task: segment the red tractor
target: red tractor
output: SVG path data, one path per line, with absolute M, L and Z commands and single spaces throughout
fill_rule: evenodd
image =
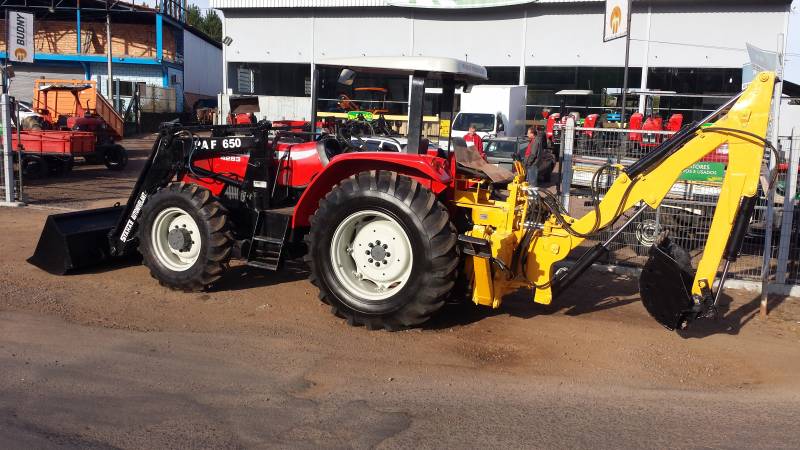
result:
M 422 134 L 422 104 L 426 78 L 439 79 L 449 93 L 439 115 L 451 120 L 455 87 L 486 80 L 486 68 L 450 58 L 382 58 L 369 67 L 389 68 L 402 75 L 412 75 L 411 112 L 407 144 L 401 152 L 371 151 L 341 136 L 274 128 L 270 122 L 192 128 L 171 123 L 161 130 L 127 205 L 51 216 L 31 262 L 53 273 L 63 273 L 111 258 L 140 253 L 151 272 L 163 285 L 182 290 L 200 290 L 219 280 L 232 257 L 240 258 L 251 266 L 276 271 L 283 260 L 306 252 L 313 267 L 313 282 L 326 292 L 325 300 L 350 322 L 374 328 L 394 329 L 424 321 L 443 303 L 443 295 L 454 285 L 457 250 L 448 212 L 441 202 L 453 196 L 455 156 L 431 152 Z M 359 58 L 327 63 L 365 71 Z M 344 69 L 341 80 L 345 85 L 357 72 Z
M 97 90 L 95 80 L 64 80 L 40 79 L 34 81 L 34 110 L 43 117 L 51 129 L 66 132 L 77 132 L 92 133 L 95 138 L 94 147 L 89 151 L 83 151 L 70 155 L 64 167 L 72 167 L 74 157 L 82 157 L 87 164 L 105 164 L 110 170 L 123 170 L 128 163 L 128 155 L 126 149 L 117 142 L 123 138 L 124 120 L 108 101 Z
M 586 128 L 594 128 L 600 126 L 599 120 L 601 115 L 594 113 L 590 114 L 589 102 L 593 92 L 590 90 L 562 90 L 555 93 L 560 99 L 560 107 L 559 112 L 549 114 L 546 118 L 546 126 L 545 128 L 548 146 L 553 150 L 553 154 L 558 158 L 559 154 L 559 149 L 564 128 L 569 117 L 573 118 L 576 126 L 580 126 Z M 571 99 L 577 103 L 579 99 L 583 99 L 583 119 L 580 111 L 573 111 L 567 112 L 570 107 L 566 103 Z M 596 137 L 598 133 L 592 130 L 586 130 L 579 133 L 577 139 L 591 139 Z
M 659 145 L 673 133 L 677 132 L 683 125 L 683 115 L 679 113 L 671 114 L 671 109 L 667 108 L 668 119 L 666 125 L 661 115 L 657 110 L 656 103 L 660 104 L 661 97 L 668 98 L 676 94 L 671 91 L 661 91 L 646 90 L 642 91 L 631 91 L 635 95 L 643 95 L 645 99 L 645 105 L 644 110 L 646 115 L 640 112 L 633 113 L 630 117 L 628 125 L 629 130 L 641 130 L 643 133 L 631 132 L 628 137 L 629 142 L 627 156 L 638 158 L 644 156 L 651 150 Z

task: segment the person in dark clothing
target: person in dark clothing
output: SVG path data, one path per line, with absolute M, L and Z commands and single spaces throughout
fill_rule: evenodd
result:
M 539 130 L 532 126 L 528 128 L 527 137 L 528 135 L 529 143 L 524 153 L 520 158 L 526 170 L 526 175 L 527 181 L 530 186 L 537 186 L 538 180 L 538 169 L 537 164 L 543 153 L 544 149 L 544 134 Z

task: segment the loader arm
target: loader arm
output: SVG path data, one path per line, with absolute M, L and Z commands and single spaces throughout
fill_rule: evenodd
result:
M 775 78 L 773 73 L 761 72 L 728 110 L 712 127 L 702 128 L 695 126 L 674 137 L 680 142 L 658 155 L 654 155 L 622 170 L 596 209 L 577 219 L 564 215 L 559 219 L 551 215 L 528 249 L 530 262 L 526 268 L 527 279 L 535 285 L 535 302 L 549 304 L 555 294 L 566 287 L 564 281 L 574 280 L 576 274 L 554 278 L 553 266 L 583 242 L 587 236 L 614 223 L 623 213 L 641 202 L 657 209 L 683 171 L 723 144 L 728 143 L 729 160 L 704 251 L 691 284 L 690 293 L 695 303 L 708 299 L 723 255 L 728 247 L 735 248 L 733 240 L 741 238 L 755 202 L 764 152 L 764 139 L 768 125 Z M 737 232 L 731 234 L 738 216 L 743 225 L 736 224 Z

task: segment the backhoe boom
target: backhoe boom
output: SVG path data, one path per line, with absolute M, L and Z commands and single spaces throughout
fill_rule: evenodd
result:
M 553 278 L 553 265 L 584 241 L 584 237 L 615 222 L 621 214 L 642 201 L 652 208 L 657 208 L 666 196 L 683 171 L 722 145 L 727 143 L 729 160 L 706 244 L 691 285 L 692 301 L 696 303 L 707 301 L 736 219 L 743 201 L 756 197 L 764 150 L 764 141 L 756 138 L 766 136 L 774 85 L 774 75 L 763 71 L 726 113 L 710 127 L 698 129 L 686 143 L 661 160 L 631 176 L 629 170 L 623 169 L 597 208 L 577 220 L 570 217 L 564 217 L 572 234 L 553 217 L 546 223 L 542 234 L 534 240 L 529 250 L 534 256 L 535 263 L 528 265 L 527 276 L 536 286 L 535 301 L 548 304 L 553 296 L 549 281 Z
M 650 313 L 661 323 L 670 329 L 682 327 L 696 317 L 712 312 L 715 299 L 712 290 L 722 258 L 729 262 L 735 259 L 754 207 L 764 152 L 775 78 L 771 72 L 761 72 L 743 93 L 732 99 L 708 118 L 714 124 L 707 127 L 695 124 L 681 131 L 640 161 L 628 167 L 605 167 L 620 173 L 601 201 L 596 198 L 595 209 L 579 218 L 569 217 L 548 192 L 528 187 L 520 173 L 509 186 L 507 199 L 498 201 L 479 189 L 456 190 L 455 205 L 470 209 L 473 228 L 466 233 L 473 248 L 480 241 L 492 252 L 469 252 L 474 302 L 498 308 L 504 294 L 521 287 L 532 287 L 536 303 L 548 304 L 598 258 L 607 252 L 607 242 L 590 249 L 570 270 L 556 273 L 554 266 L 565 258 L 588 237 L 614 223 L 627 211 L 638 204 L 657 208 L 668 194 L 682 172 L 722 145 L 727 143 L 729 160 L 702 257 L 695 273 L 685 250 L 665 238 L 652 247 L 640 281 L 643 302 Z M 528 255 L 519 257 L 520 250 Z

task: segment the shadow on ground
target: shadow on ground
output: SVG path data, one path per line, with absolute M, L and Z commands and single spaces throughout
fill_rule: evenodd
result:
M 441 329 L 468 325 L 492 316 L 503 315 L 527 319 L 537 316 L 545 316 L 560 313 L 570 316 L 577 316 L 615 308 L 638 302 L 638 282 L 634 279 L 617 277 L 609 274 L 590 274 L 587 278 L 565 291 L 549 305 L 535 303 L 530 292 L 524 289 L 506 296 L 500 309 L 494 310 L 488 307 L 476 306 L 469 301 L 446 304 L 423 328 L 428 329 Z
M 282 283 L 302 280 L 308 278 L 309 274 L 307 265 L 300 259 L 284 261 L 278 271 L 270 271 L 256 268 L 245 265 L 234 266 L 227 270 L 222 278 L 212 286 L 211 291 L 237 291 L 277 285 Z
M 713 319 L 703 319 L 697 320 L 686 330 L 682 330 L 677 333 L 685 339 L 701 338 L 716 334 L 724 334 L 735 335 L 758 314 L 761 299 L 761 295 L 756 295 L 753 299 L 732 309 L 733 303 L 732 299 L 729 295 L 722 293 L 718 306 L 717 317 Z M 771 298 L 769 304 L 770 309 L 775 308 L 782 304 L 788 297 L 783 296 Z

